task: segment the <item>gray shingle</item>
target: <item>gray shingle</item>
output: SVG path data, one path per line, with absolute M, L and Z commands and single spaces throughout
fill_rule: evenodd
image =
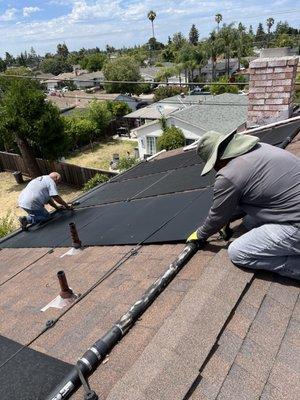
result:
M 179 111 L 173 113 L 172 117 L 176 118 L 201 128 L 206 131 L 213 130 L 226 134 L 231 132 L 241 125 L 244 124 L 247 118 L 247 97 L 233 94 L 234 98 L 231 97 L 227 99 L 227 97 L 221 98 L 217 96 L 212 99 L 207 100 L 204 104 L 191 106 Z

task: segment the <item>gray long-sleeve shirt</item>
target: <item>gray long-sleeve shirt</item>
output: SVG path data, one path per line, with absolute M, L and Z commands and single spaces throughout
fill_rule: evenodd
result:
M 259 144 L 251 151 L 233 159 L 217 173 L 214 189 L 214 197 L 213 204 L 205 221 L 198 229 L 198 238 L 205 239 L 218 231 L 227 224 L 238 207 L 247 214 L 265 223 L 300 223 L 300 159 L 285 150 L 266 144 Z

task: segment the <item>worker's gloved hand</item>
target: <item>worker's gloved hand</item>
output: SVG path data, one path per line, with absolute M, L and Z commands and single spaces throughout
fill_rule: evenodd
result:
M 203 248 L 206 243 L 206 240 L 204 239 L 199 239 L 198 236 L 197 231 L 194 231 L 187 239 L 186 243 L 195 243 L 199 249 Z
M 230 225 L 229 223 L 223 227 L 219 233 L 221 239 L 225 241 L 229 241 L 233 235 L 233 231 L 230 227 Z

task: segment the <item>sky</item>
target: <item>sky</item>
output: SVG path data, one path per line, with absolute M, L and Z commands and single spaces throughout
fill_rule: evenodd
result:
M 33 47 L 41 56 L 46 52 L 55 52 L 57 43 L 66 43 L 70 51 L 82 48 L 98 47 L 103 50 L 107 44 L 119 48 L 123 46 L 129 46 L 146 43 L 152 35 L 151 24 L 147 17 L 147 13 L 151 10 L 155 11 L 157 16 L 154 22 L 156 40 L 166 42 L 168 37 L 179 31 L 187 36 L 192 24 L 197 26 L 201 38 L 205 37 L 216 25 L 214 21 L 214 14 L 219 13 L 223 14 L 223 23 L 242 22 L 248 27 L 251 23 L 255 30 L 259 21 L 263 22 L 269 17 L 273 17 L 276 25 L 279 20 L 287 21 L 294 27 L 299 28 L 300 23 L 299 0 L 237 0 L 233 1 L 225 0 L 206 1 L 192 0 L 44 0 L 0 0 L 0 57 L 7 51 L 14 55 Z

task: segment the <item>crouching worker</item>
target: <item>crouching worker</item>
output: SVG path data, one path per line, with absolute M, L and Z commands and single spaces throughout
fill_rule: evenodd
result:
M 234 241 L 228 248 L 229 255 L 233 263 L 239 266 L 267 270 L 296 279 L 300 280 L 300 159 L 285 150 L 266 144 L 260 143 L 258 138 L 253 136 L 235 134 L 223 135 L 212 131 L 205 134 L 201 139 L 197 148 L 197 153 L 205 163 L 202 175 L 206 174 L 214 168 L 217 172 L 214 188 L 214 197 L 212 206 L 204 223 L 195 232 L 191 234 L 187 241 L 198 241 L 198 244 L 203 244 L 207 238 L 221 230 L 233 217 L 237 210 L 242 210 L 246 216 L 244 222 L 249 231 Z
M 48 175 L 38 177 L 29 182 L 27 186 L 24 188 L 19 197 L 19 206 L 27 212 L 28 216 L 24 216 L 19 218 L 22 230 L 26 230 L 28 224 L 34 224 L 40 222 L 46 221 L 51 218 L 51 216 L 44 206 L 49 203 L 54 209 L 60 209 L 59 205 L 66 209 L 70 209 L 73 207 L 70 206 L 59 196 L 56 184 L 61 181 L 61 176 L 57 172 L 53 172 Z

